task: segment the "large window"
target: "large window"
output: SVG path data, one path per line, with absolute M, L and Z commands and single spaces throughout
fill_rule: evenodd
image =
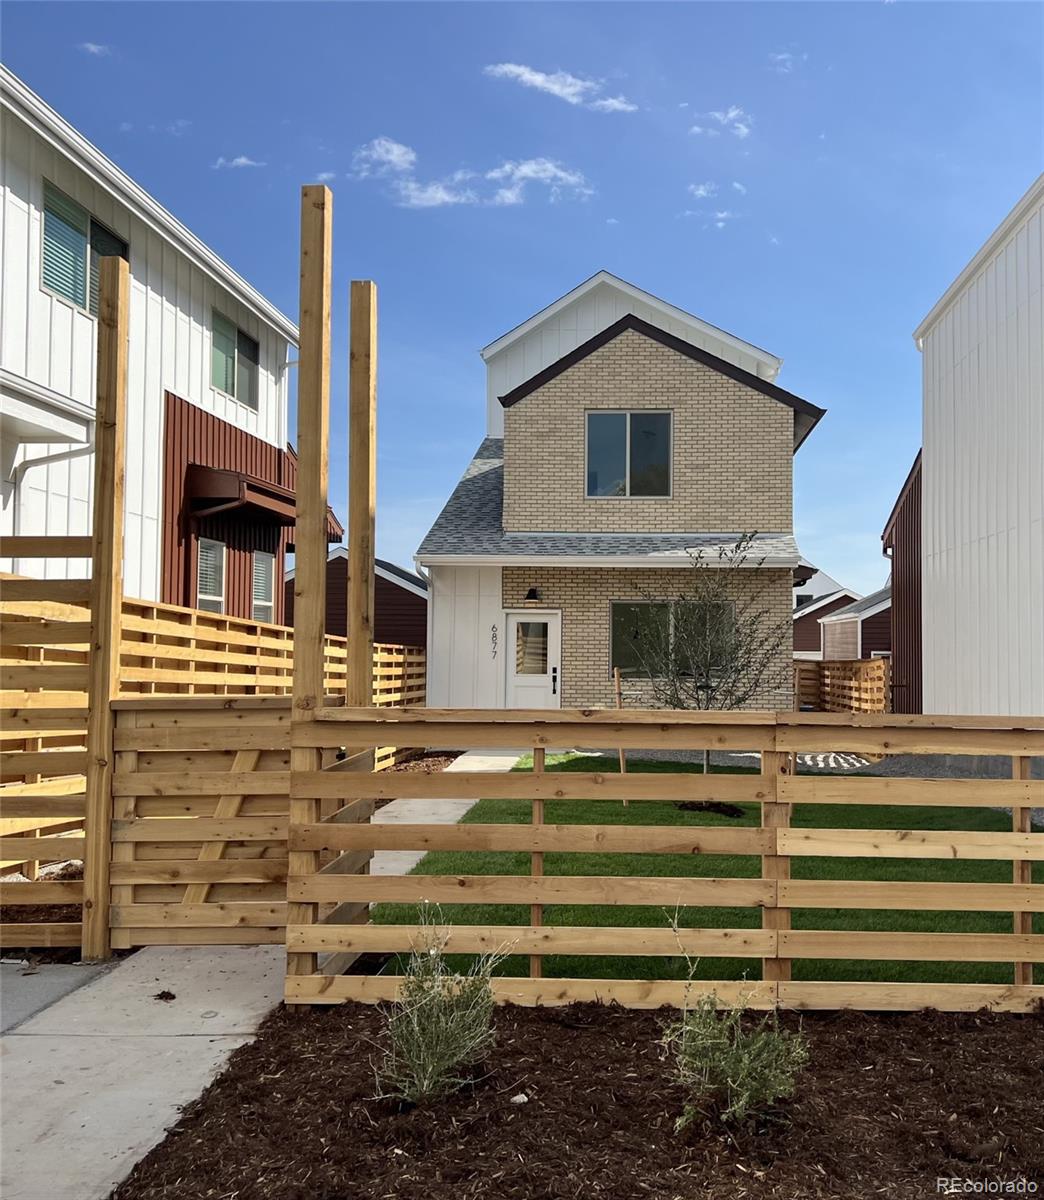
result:
M 586 440 L 586 493 L 588 497 L 666 497 L 670 495 L 671 479 L 671 413 L 665 412 L 631 411 L 593 411 L 587 413 Z
M 217 613 L 225 613 L 226 546 L 222 542 L 207 538 L 199 538 L 197 544 L 197 590 L 196 607 L 205 611 Z
M 212 386 L 257 411 L 258 402 L 259 343 L 214 309 L 212 316 Z
M 90 216 L 85 209 L 49 183 L 44 183 L 42 282 L 46 288 L 95 316 L 98 312 L 100 258 L 112 256 L 128 259 L 129 249 L 127 243 Z
M 715 600 L 693 601 L 679 600 L 672 602 L 643 601 L 635 602 L 613 602 L 611 608 L 611 668 L 619 668 L 623 677 L 659 676 L 682 674 L 701 677 L 719 670 L 730 658 L 735 637 L 736 615 L 732 602 Z
M 274 623 L 274 591 L 275 557 L 272 553 L 255 551 L 253 555 L 252 574 L 252 620 L 270 623 Z

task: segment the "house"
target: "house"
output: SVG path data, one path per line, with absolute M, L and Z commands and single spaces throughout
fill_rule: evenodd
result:
M 890 656 L 891 644 L 891 584 L 881 589 L 819 618 L 822 634 L 822 660 L 828 661 L 865 659 Z
M 811 598 L 795 608 L 793 615 L 793 655 L 795 659 L 818 660 L 823 659 L 822 632 L 821 619 L 841 609 L 862 598 L 859 594 L 844 588 L 838 588 L 816 598 Z
M 379 643 L 424 647 L 427 643 L 428 583 L 423 577 L 378 557 L 374 565 L 374 640 Z M 337 546 L 329 553 L 326 574 L 326 633 L 347 637 L 348 553 L 346 546 Z M 285 622 L 292 625 L 294 605 L 293 583 L 294 569 L 286 571 L 284 587 Z
M 793 607 L 796 613 L 798 608 L 842 590 L 842 586 L 837 580 L 820 570 L 807 560 L 803 558 L 795 572 Z M 852 598 L 856 598 L 853 593 Z
M 922 449 L 884 531 L 884 549 L 890 555 L 897 594 L 895 641 L 903 656 L 894 669 L 910 694 L 903 711 L 1023 716 L 1044 711 L 1044 361 L 1044 295 L 1041 245 L 1044 228 L 1044 174 L 1036 180 L 934 306 L 913 334 L 923 363 Z
M 670 621 L 670 599 L 687 586 L 692 553 L 702 550 L 713 561 L 744 532 L 759 531 L 739 577 L 736 593 L 758 591 L 769 611 L 789 620 L 795 569 L 801 564 L 792 521 L 792 457 L 824 412 L 775 383 L 780 359 L 602 270 L 482 350 L 487 373 L 486 436 L 418 551 L 416 561 L 429 571 L 428 703 L 434 706 L 516 707 L 605 706 L 613 703 L 613 668 L 634 677 L 637 666 L 630 636 L 635 606 L 653 600 Z M 756 698 L 757 708 L 790 707 L 790 645 L 781 658 L 779 680 Z M 636 699 L 648 701 L 635 681 Z
M 287 445 L 289 357 L 297 339 L 297 326 L 6 68 L 0 67 L 3 224 L 0 327 L 0 534 L 59 535 L 90 532 L 99 258 L 116 254 L 128 260 L 130 276 L 124 591 L 132 596 L 277 623 L 281 619 L 283 566 L 294 518 L 295 457 Z M 0 570 L 52 577 L 82 577 L 90 568 L 83 560 L 6 560 Z M 329 535 L 339 541 L 339 528 L 331 515 Z

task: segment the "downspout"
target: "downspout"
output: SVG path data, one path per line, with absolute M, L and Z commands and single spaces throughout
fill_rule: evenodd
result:
M 22 479 L 28 469 L 60 462 L 67 462 L 93 453 L 95 449 L 95 424 L 92 420 L 87 442 L 72 449 L 34 458 L 24 458 L 12 467 L 8 475 L 8 482 L 12 483 L 15 503 L 14 533 L 17 537 L 21 532 L 21 505 L 19 496 Z M 22 560 L 14 559 L 12 564 L 20 564 Z M 14 573 L 21 573 L 17 566 Z

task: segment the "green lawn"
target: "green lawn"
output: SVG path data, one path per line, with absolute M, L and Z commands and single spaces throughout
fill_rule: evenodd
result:
M 854 891 L 861 880 L 1011 883 L 1011 861 L 968 861 L 872 858 L 793 858 L 793 878 L 852 880 Z M 760 877 L 760 858 L 747 855 L 584 854 L 546 853 L 543 861 L 546 875 Z M 1010 816 L 989 809 L 891 806 L 800 805 L 794 809 L 794 826 L 837 828 L 1010 830 Z M 791 917 L 794 929 L 930 932 L 1012 932 L 1012 918 L 1004 913 L 807 909 L 794 909 Z M 1007 964 L 978 964 L 825 960 L 796 960 L 793 965 L 794 980 L 875 980 L 901 982 L 1011 982 L 1013 968 Z M 758 805 L 745 805 L 742 819 L 679 810 L 674 805 L 642 802 L 625 807 L 606 801 L 548 801 L 544 806 L 546 823 L 676 825 L 758 825 Z M 609 978 L 685 978 L 687 967 L 682 958 L 548 955 L 543 961 L 546 976 Z M 528 853 L 460 852 L 429 852 L 413 874 L 456 875 L 527 875 L 531 866 Z M 655 906 L 545 906 L 544 924 L 576 926 L 666 926 L 675 915 Z M 443 905 L 445 922 L 473 925 L 528 925 L 529 905 Z M 761 927 L 760 909 L 730 908 L 682 908 L 676 918 L 685 927 Z M 529 823 L 532 805 L 526 801 L 482 800 L 464 817 L 464 823 Z M 760 978 L 759 960 L 703 957 L 696 968 L 697 977 L 720 979 Z M 548 758 L 547 770 L 616 772 L 616 757 L 573 755 Z M 413 923 L 418 916 L 415 906 L 384 904 L 373 910 L 374 922 Z M 700 771 L 699 765 L 635 761 L 628 770 L 657 772 Z M 503 974 L 526 975 L 528 961 L 517 955 L 504 962 Z M 1044 883 L 1044 862 L 1034 864 L 1034 883 Z M 753 768 L 714 768 L 716 773 L 756 773 Z M 1034 931 L 1044 933 L 1044 914 L 1036 914 Z M 1036 966 L 1035 982 L 1044 982 L 1044 965 Z M 515 769 L 528 769 L 528 759 Z

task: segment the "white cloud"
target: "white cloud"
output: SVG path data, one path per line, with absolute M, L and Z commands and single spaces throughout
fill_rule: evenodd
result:
M 620 223 L 618 219 L 614 217 L 610 217 L 606 219 L 606 224 L 613 226 L 617 225 Z
M 168 123 L 166 127 L 166 132 L 173 136 L 179 137 L 184 135 L 188 130 L 192 123 L 189 119 L 179 118 Z
M 717 129 L 712 126 L 695 124 L 691 127 L 690 133 L 698 135 L 716 136 L 723 131 L 729 131 L 741 140 L 746 138 L 750 135 L 754 122 L 754 118 L 739 106 L 733 105 L 726 109 L 712 111 L 703 115 L 716 121 L 722 129 Z
M 323 171 L 325 172 L 320 172 L 316 175 L 316 179 L 318 182 L 325 183 L 332 180 L 336 177 L 336 173 L 331 171 Z
M 124 133 L 128 133 L 132 131 L 134 127 L 132 122 L 128 121 L 122 121 L 119 126 L 119 132 Z
M 737 214 L 728 210 L 718 210 L 713 213 L 714 226 L 719 229 L 723 229 L 727 223 L 737 218 Z
M 365 178 L 370 176 L 409 172 L 414 168 L 417 156 L 413 149 L 386 136 L 379 136 L 356 150 L 353 159 L 353 168 L 357 177 Z
M 422 184 L 413 178 L 396 181 L 397 204 L 402 207 L 423 209 L 450 205 L 475 204 L 479 197 L 470 189 L 461 189 L 448 182 L 436 181 Z
M 266 167 L 266 163 L 254 160 L 245 155 L 239 155 L 229 160 L 223 156 L 219 157 L 213 165 L 213 169 L 233 169 Z
M 746 186 L 740 182 L 734 180 L 731 185 L 736 192 L 741 195 L 746 195 L 748 190 Z
M 581 171 L 571 170 L 546 157 L 517 161 L 509 161 L 486 173 L 486 179 L 502 184 L 491 201 L 497 205 L 514 205 L 523 203 L 526 185 L 531 182 L 548 186 L 551 201 L 558 201 L 566 191 L 579 198 L 585 198 L 593 193 Z
M 768 239 L 770 244 L 776 246 L 780 245 L 780 240 L 776 235 L 770 234 Z
M 799 67 L 806 63 L 808 59 L 808 53 L 790 49 L 768 54 L 769 61 L 773 69 L 780 74 L 792 74 Z
M 697 184 L 689 184 L 688 189 L 689 193 L 695 197 L 701 199 L 713 196 L 718 190 L 717 184 L 710 181 Z
M 583 106 L 594 111 L 610 113 L 637 111 L 638 105 L 621 96 L 603 96 L 604 85 L 601 81 L 575 76 L 565 71 L 547 73 L 526 65 L 514 63 L 500 63 L 486 66 L 483 71 L 489 77 L 514 81 L 521 85 L 556 97 L 574 106 Z
M 108 45 L 91 42 L 90 41 L 78 44 L 78 49 L 89 55 L 97 57 L 105 57 L 112 55 L 112 47 Z

